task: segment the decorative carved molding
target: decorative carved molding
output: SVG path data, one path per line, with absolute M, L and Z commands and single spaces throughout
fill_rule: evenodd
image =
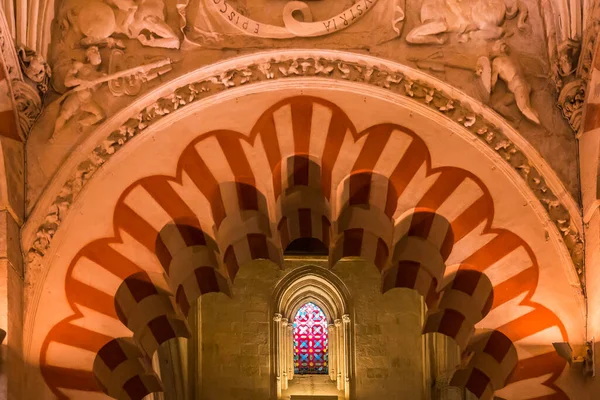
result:
M 19 46 L 17 51 L 21 68 L 24 74 L 36 87 L 41 97 L 45 95 L 49 88 L 51 73 L 50 67 L 41 55 L 39 55 L 34 51 L 24 46 Z
M 5 65 L 6 71 L 10 80 L 18 80 L 23 81 L 23 76 L 20 69 L 17 55 L 9 27 L 7 26 L 4 18 L 0 18 L 0 51 L 2 59 Z
M 14 106 L 17 112 L 19 132 L 18 136 L 25 141 L 34 123 L 42 112 L 42 96 L 48 88 L 47 84 L 50 70 L 43 58 L 27 48 L 20 47 L 18 54 L 15 48 L 11 34 L 4 18 L 0 18 L 0 64 L 4 64 Z
M 577 79 L 570 82 L 563 87 L 559 95 L 558 102 L 558 106 L 561 110 L 563 116 L 569 123 L 572 129 L 576 132 L 580 132 L 582 119 L 583 107 L 585 100 L 585 82 L 581 79 Z
M 18 113 L 20 130 L 23 134 L 28 135 L 37 119 L 41 114 L 43 107 L 42 99 L 39 94 L 38 91 L 28 84 L 22 81 L 14 80 L 12 85 L 16 108 Z
M 417 101 L 463 126 L 477 139 L 497 153 L 523 180 L 542 205 L 561 236 L 576 269 L 583 291 L 583 243 L 579 230 L 579 221 L 573 221 L 572 215 L 578 215 L 573 205 L 564 202 L 565 194 L 554 192 L 551 186 L 563 191 L 554 180 L 552 185 L 547 184 L 543 172 L 548 168 L 530 161 L 525 153 L 494 123 L 484 117 L 481 110 L 474 111 L 459 99 L 461 95 L 456 93 L 448 93 L 436 87 L 406 75 L 408 68 L 396 69 L 358 57 L 348 60 L 334 52 L 329 52 L 330 57 L 324 59 L 323 52 L 303 51 L 303 57 L 287 55 L 300 52 L 289 52 L 276 59 L 271 55 L 263 54 L 249 62 L 246 58 L 239 61 L 236 68 L 229 68 L 197 81 L 185 84 L 153 102 L 131 117 L 96 147 L 86 160 L 80 163 L 74 172 L 64 183 L 60 191 L 46 212 L 44 220 L 37 228 L 33 242 L 27 253 L 27 260 L 31 268 L 40 267 L 54 235 L 83 188 L 101 166 L 132 139 L 167 115 L 198 101 L 221 92 L 247 84 L 298 77 L 311 77 L 368 84 Z
M 597 38 L 600 33 L 600 2 L 594 0 L 588 13 L 588 19 L 586 28 L 583 33 L 583 37 L 580 48 L 575 48 L 577 44 L 567 41 L 558 46 L 558 55 L 555 61 L 554 73 L 555 83 L 557 80 L 556 76 L 562 71 L 558 80 L 556 88 L 560 90 L 558 102 L 558 106 L 574 131 L 578 137 L 582 128 L 581 122 L 583 102 L 585 101 L 587 88 L 591 73 L 595 47 Z M 571 73 L 566 73 L 566 65 L 572 66 Z M 561 61 L 564 66 L 561 69 Z

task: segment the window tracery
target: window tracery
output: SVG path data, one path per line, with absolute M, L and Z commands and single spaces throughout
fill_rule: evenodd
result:
M 294 342 L 294 372 L 297 374 L 329 374 L 328 359 L 328 325 L 326 316 L 322 309 L 312 302 L 308 302 L 297 311 L 293 324 Z

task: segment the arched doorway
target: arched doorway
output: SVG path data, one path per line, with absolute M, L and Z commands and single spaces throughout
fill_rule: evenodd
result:
M 349 304 L 349 295 L 343 283 L 332 273 L 321 267 L 309 265 L 294 270 L 281 281 L 275 291 L 273 344 L 275 387 L 277 398 L 286 398 L 291 395 L 307 392 L 305 387 L 311 386 L 310 394 L 318 395 L 332 395 L 348 399 L 350 396 L 354 370 L 353 361 L 353 343 L 352 338 L 353 326 Z

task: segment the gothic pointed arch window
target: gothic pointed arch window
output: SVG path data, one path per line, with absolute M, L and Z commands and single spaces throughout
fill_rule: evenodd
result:
M 325 392 L 316 394 L 337 393 L 345 398 L 349 398 L 354 384 L 354 353 L 352 309 L 349 304 L 349 292 L 341 280 L 325 268 L 313 265 L 307 265 L 296 268 L 280 281 L 274 292 L 273 343 L 273 371 L 276 394 L 276 398 L 288 398 L 292 394 L 313 392 L 314 379 L 320 382 L 318 390 Z
M 300 375 L 305 374 L 328 374 L 328 324 L 326 315 L 320 307 L 312 302 L 308 302 L 301 307 L 297 312 L 294 318 L 293 324 L 294 352 L 294 365 L 295 373 Z

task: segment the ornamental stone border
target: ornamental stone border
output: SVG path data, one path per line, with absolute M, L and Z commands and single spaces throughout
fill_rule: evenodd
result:
M 446 117 L 465 128 L 476 138 L 497 153 L 518 174 L 541 204 L 560 235 L 574 265 L 584 297 L 585 292 L 581 211 L 554 173 L 532 146 L 501 118 L 478 101 L 432 77 L 406 66 L 374 57 L 340 51 L 318 50 L 288 50 L 275 52 L 262 52 L 219 62 L 174 79 L 141 98 L 90 133 L 88 140 L 94 140 L 96 132 L 103 130 L 118 118 L 123 122 L 106 137 L 97 140 L 97 145 L 84 161 L 79 161 L 60 186 L 58 174 L 70 166 L 68 161 L 64 164 L 51 185 L 45 192 L 31 215 L 31 220 L 44 221 L 28 235 L 31 243 L 26 253 L 27 268 L 35 271 L 40 269 L 51 242 L 65 216 L 83 188 L 101 166 L 135 137 L 164 117 L 192 104 L 233 88 L 260 82 L 306 77 L 327 79 L 372 85 L 395 94 L 411 98 Z M 43 202 L 42 197 L 58 192 L 54 199 Z M 28 239 L 24 233 L 24 242 Z

